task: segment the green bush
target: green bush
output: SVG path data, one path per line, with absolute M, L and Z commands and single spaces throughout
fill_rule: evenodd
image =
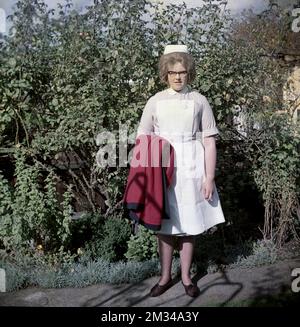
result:
M 79 256 L 75 262 L 75 257 L 69 253 L 61 252 L 56 255 L 49 256 L 42 253 L 17 253 L 0 257 L 0 266 L 6 270 L 7 274 L 7 287 L 8 291 L 12 291 L 31 286 L 46 288 L 81 287 L 99 283 L 110 283 L 114 284 L 127 283 L 137 283 L 149 277 L 159 274 L 159 263 L 157 259 L 148 260 L 143 262 L 126 262 L 120 261 L 115 263 L 106 261 L 102 258 L 91 259 L 86 253 Z M 172 270 L 176 268 L 175 262 Z
M 229 265 L 230 268 L 241 267 L 246 268 L 250 268 L 258 266 L 268 265 L 272 264 L 276 262 L 278 258 L 278 251 L 275 243 L 270 240 L 260 240 L 256 241 L 252 241 L 251 252 L 249 255 L 241 253 L 235 260 L 235 262 Z
M 124 255 L 127 250 L 127 241 L 129 240 L 131 233 L 130 222 L 127 220 L 120 217 L 110 217 L 104 220 L 102 227 L 100 224 L 98 231 L 93 235 L 91 240 L 86 244 L 85 249 L 89 254 L 93 258 L 98 258 L 100 257 L 104 260 L 111 262 L 113 262 L 124 259 Z
M 90 242 L 92 238 L 99 234 L 99 230 L 103 227 L 105 220 L 104 215 L 99 212 L 86 212 L 81 215 L 80 218 L 72 220 L 70 227 L 70 232 L 71 234 L 69 243 L 68 248 L 72 253 L 77 253 L 83 250 L 86 244 Z
M 132 237 L 126 251 L 127 226 L 119 226 L 120 235 L 113 231 L 113 226 L 92 230 L 86 226 L 70 222 L 71 200 L 76 200 L 85 211 L 114 216 L 122 197 L 128 171 L 126 157 L 123 163 L 117 152 L 121 147 L 119 130 L 133 137 L 147 98 L 166 87 L 160 84 L 157 63 L 165 45 L 173 43 L 186 43 L 195 59 L 197 74 L 192 86 L 206 96 L 212 106 L 220 132 L 217 184 L 226 219 L 232 224 L 224 228 L 225 240 L 245 241 L 253 233 L 262 230 L 266 238 L 275 239 L 280 244 L 290 238 L 296 238 L 300 231 L 296 213 L 299 208 L 299 125 L 292 124 L 290 107 L 283 104 L 281 90 L 287 79 L 286 68 L 274 59 L 274 44 L 282 44 L 290 38 L 266 37 L 265 29 L 250 24 L 258 20 L 263 26 L 273 20 L 272 12 L 240 21 L 240 31 L 251 31 L 248 41 L 235 35 L 236 26 L 225 9 L 227 2 L 206 0 L 197 8 L 189 8 L 185 3 L 165 5 L 145 0 L 110 0 L 96 1 L 82 13 L 76 12 L 70 0 L 64 5 L 58 5 L 58 12 L 48 10 L 44 0 L 19 0 L 16 5 L 16 10 L 10 17 L 14 32 L 0 39 L 0 152 L 11 166 L 10 179 L 6 170 L 0 178 L 0 246 L 5 248 L 42 246 L 45 251 L 55 252 L 62 246 L 67 250 L 86 246 L 95 259 L 99 253 L 109 260 L 118 260 L 127 250 L 127 259 L 142 260 L 158 255 L 151 235 Z M 116 140 L 116 151 L 108 152 L 116 157 L 115 167 L 99 167 L 95 161 L 100 146 L 95 140 L 101 132 L 110 133 L 107 141 Z M 237 106 L 241 109 L 245 122 L 245 134 L 239 134 L 234 123 Z M 62 204 L 57 202 L 55 186 L 57 179 L 62 181 L 67 190 Z M 285 11 L 279 11 L 274 26 L 283 34 L 291 27 L 278 24 L 288 18 Z M 61 162 L 61 156 L 76 158 L 76 162 Z M 288 114 L 277 117 L 277 110 L 286 110 Z M 14 188 L 10 184 L 14 176 L 18 178 Z M 265 95 L 271 100 L 264 102 Z
M 131 235 L 128 241 L 128 249 L 125 255 L 125 257 L 129 260 L 140 262 L 158 257 L 157 240 L 155 233 L 139 224 L 138 231 L 136 235 Z
M 20 150 L 14 152 L 15 160 L 15 172 L 16 182 L 14 187 L 10 187 L 8 181 L 0 174 L 0 191 L 1 195 L 0 202 L 0 231 L 1 241 L 6 249 L 21 248 L 25 248 L 41 246 L 45 251 L 57 251 L 59 248 L 68 244 L 70 235 L 71 211 L 71 203 L 72 195 L 69 188 L 63 195 L 64 200 L 60 203 L 58 199 L 55 186 L 56 180 L 55 173 L 41 170 L 37 165 L 28 163 L 26 153 Z

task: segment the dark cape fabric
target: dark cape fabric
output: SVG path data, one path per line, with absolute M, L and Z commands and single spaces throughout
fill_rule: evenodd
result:
M 172 181 L 174 169 L 174 149 L 170 143 L 162 137 L 155 135 L 140 135 L 137 139 L 134 147 L 126 186 L 123 198 L 123 206 L 128 209 L 130 218 L 149 229 L 157 231 L 161 228 L 162 219 L 169 219 L 169 207 L 167 194 L 167 190 Z

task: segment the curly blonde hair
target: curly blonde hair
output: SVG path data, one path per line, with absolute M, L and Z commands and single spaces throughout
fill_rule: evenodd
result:
M 196 74 L 195 67 L 195 63 L 193 58 L 190 54 L 182 52 L 173 52 L 168 54 L 160 56 L 159 65 L 159 75 L 162 82 L 167 84 L 168 86 L 168 72 L 170 68 L 170 67 L 179 62 L 180 63 L 184 66 L 187 72 L 187 83 L 190 84 L 195 78 Z

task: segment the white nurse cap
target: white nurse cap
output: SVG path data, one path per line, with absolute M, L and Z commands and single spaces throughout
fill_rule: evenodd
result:
M 164 55 L 175 52 L 181 52 L 188 53 L 188 49 L 186 45 L 167 45 L 165 48 L 163 55 L 164 53 Z

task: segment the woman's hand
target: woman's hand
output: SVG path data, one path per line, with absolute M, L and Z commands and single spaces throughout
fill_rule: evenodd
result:
M 212 179 L 206 179 L 202 187 L 203 195 L 206 200 L 211 201 L 212 199 L 214 188 L 214 180 Z
M 206 200 L 211 201 L 212 199 L 214 188 L 214 181 L 216 161 L 216 146 L 215 139 L 214 135 L 209 137 L 204 137 L 203 146 L 204 144 L 205 152 L 205 170 L 206 172 L 205 177 L 206 175 L 205 181 L 203 184 L 203 195 Z

